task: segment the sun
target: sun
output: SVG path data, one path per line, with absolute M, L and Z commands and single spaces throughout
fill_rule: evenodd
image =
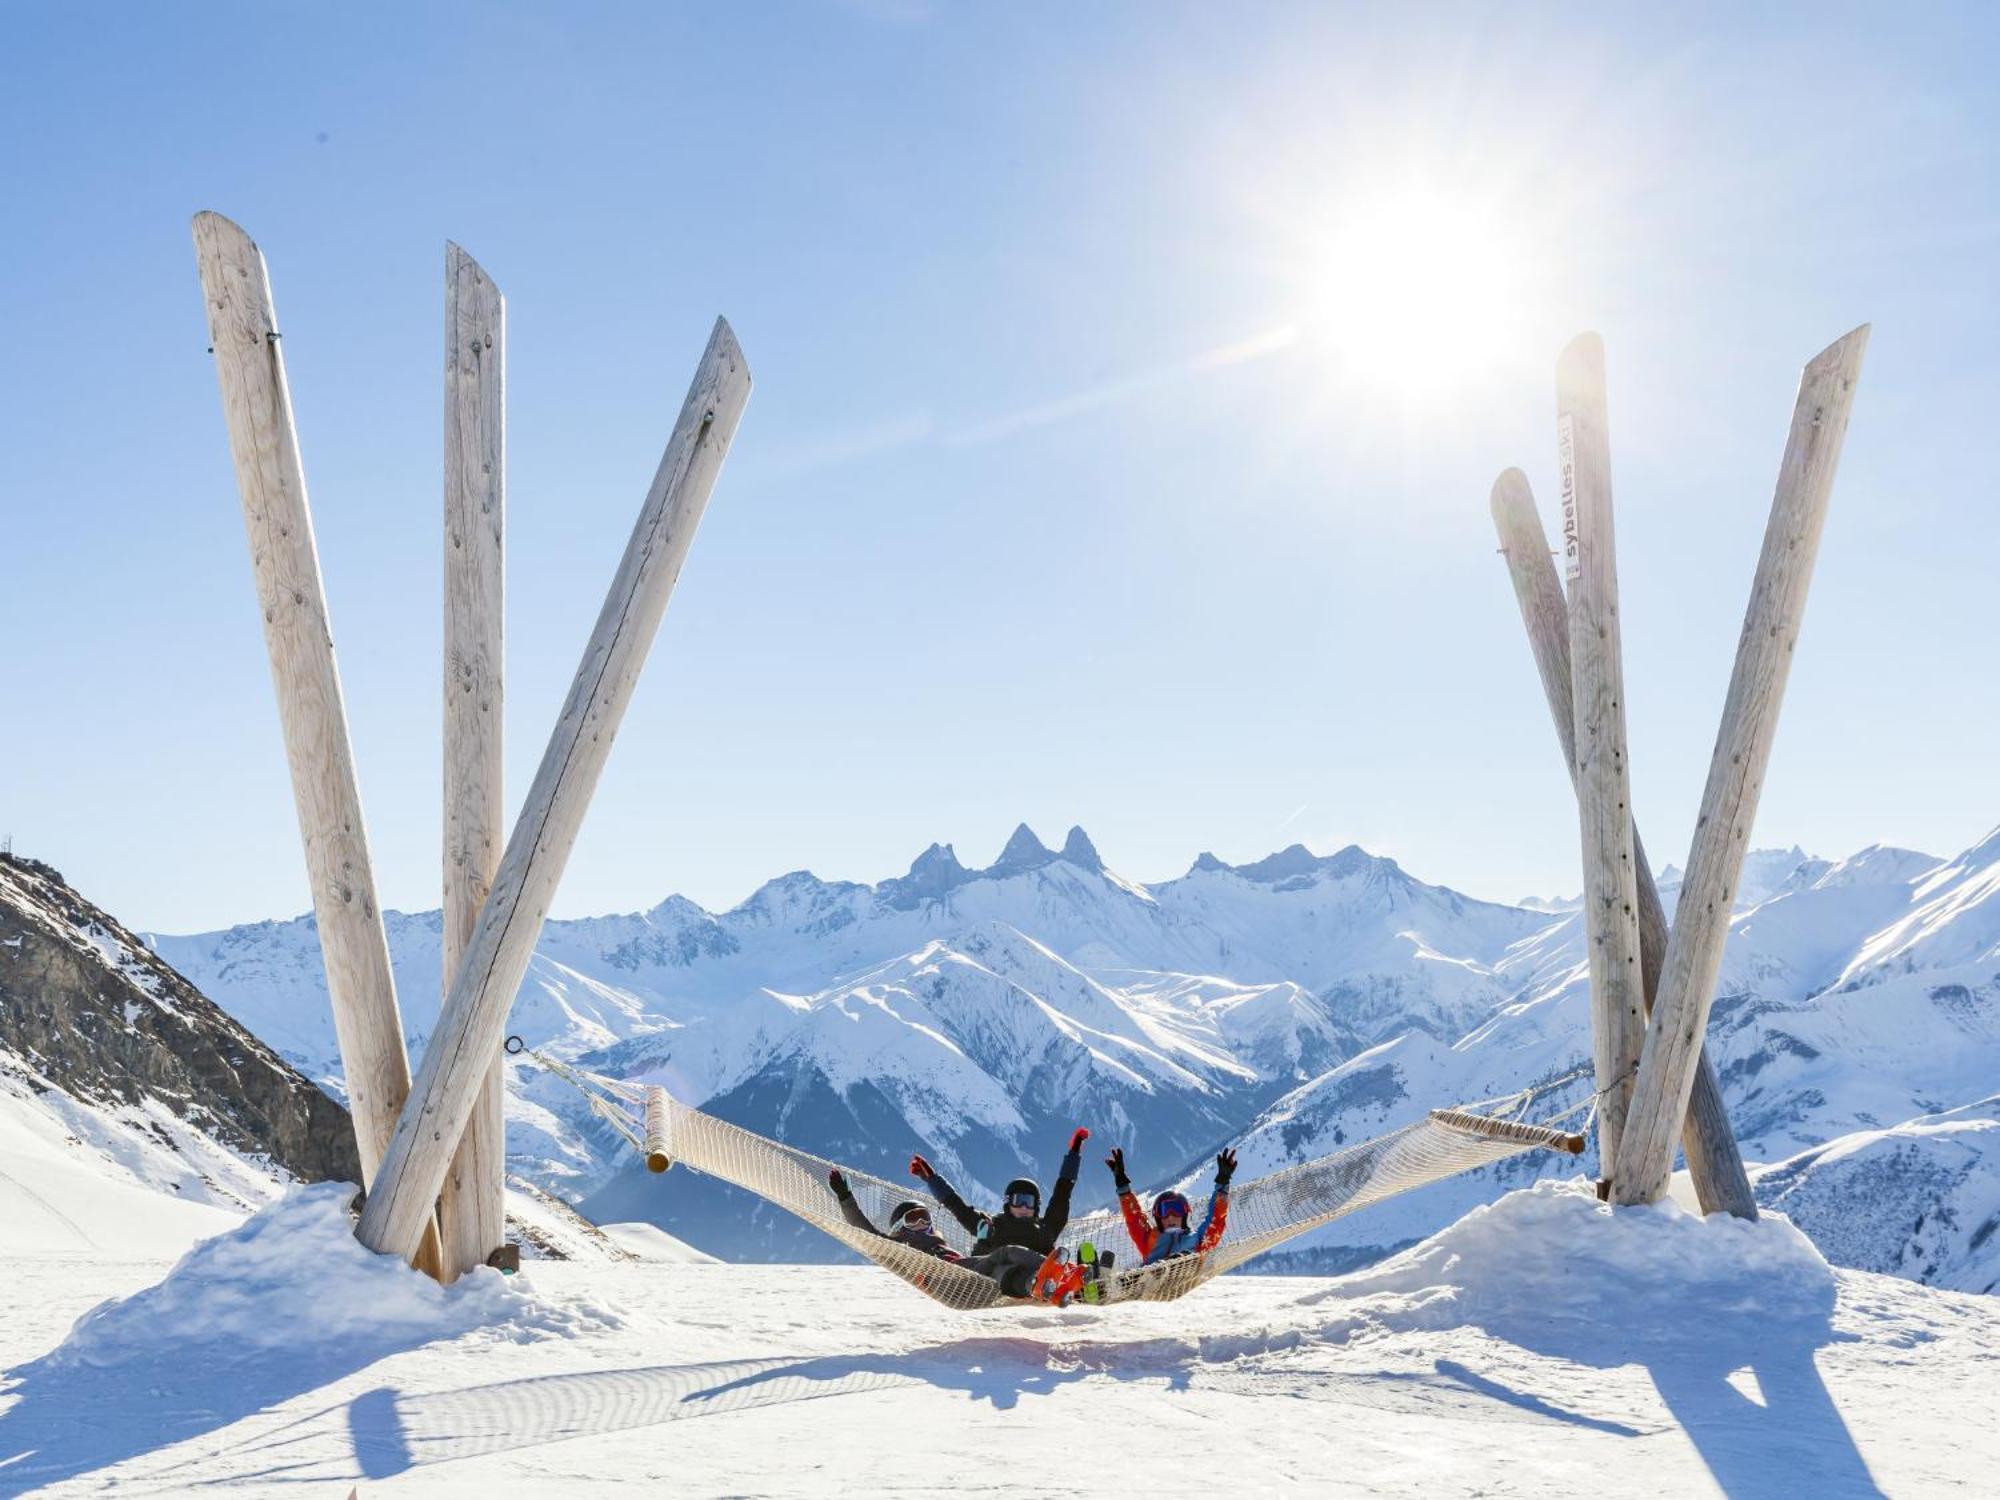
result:
M 1307 251 L 1305 336 L 1337 364 L 1344 384 L 1378 389 L 1408 399 L 1448 394 L 1502 365 L 1520 339 L 1533 269 L 1521 230 L 1496 204 L 1473 194 L 1415 180 L 1371 187 L 1319 213 Z

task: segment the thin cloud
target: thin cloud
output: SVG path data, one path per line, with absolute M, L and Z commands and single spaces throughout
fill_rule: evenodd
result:
M 1063 421 L 1194 376 L 1264 358 L 1290 347 L 1300 338 L 1298 326 L 1287 324 L 1152 370 L 1126 376 L 1022 410 L 968 424 L 940 434 L 939 440 L 951 446 L 976 446 Z
M 1288 323 L 1238 341 L 1221 345 L 1157 368 L 1125 376 L 1013 412 L 951 425 L 940 425 L 927 414 L 917 413 L 884 421 L 869 429 L 800 445 L 764 460 L 764 471 L 774 476 L 795 477 L 927 444 L 958 448 L 981 446 L 1072 419 L 1152 391 L 1213 372 L 1254 362 L 1284 351 L 1299 340 L 1300 329 Z
M 868 428 L 818 441 L 796 445 L 765 460 L 762 468 L 770 475 L 789 477 L 840 466 L 921 444 L 935 436 L 935 423 L 927 413 L 915 413 L 888 419 Z

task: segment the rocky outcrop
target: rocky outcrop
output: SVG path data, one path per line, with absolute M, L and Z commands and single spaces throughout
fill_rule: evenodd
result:
M 0 1064 L 9 1052 L 24 1065 L 37 1092 L 52 1086 L 88 1105 L 136 1104 L 148 1095 L 195 1128 L 244 1156 L 263 1157 L 302 1181 L 360 1180 L 355 1141 L 346 1110 L 227 1015 L 120 923 L 76 893 L 53 868 L 36 860 L 0 853 Z

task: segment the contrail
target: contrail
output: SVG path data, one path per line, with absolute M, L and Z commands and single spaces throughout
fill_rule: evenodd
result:
M 995 441 L 1030 429 L 1050 425 L 1144 392 L 1213 370 L 1248 363 L 1283 350 L 1297 341 L 1300 332 L 1296 325 L 1286 324 L 1246 339 L 1223 345 L 1159 368 L 1127 376 L 1009 414 L 969 424 L 940 433 L 940 441 L 953 446 L 972 446 Z
M 891 419 L 863 431 L 805 445 L 764 461 L 769 473 L 788 476 L 818 471 L 882 454 L 930 444 L 957 447 L 980 446 L 1063 421 L 1196 376 L 1266 358 L 1293 346 L 1301 335 L 1297 324 L 1285 324 L 1150 370 L 1128 375 L 1013 412 L 959 424 L 941 424 L 922 413 Z

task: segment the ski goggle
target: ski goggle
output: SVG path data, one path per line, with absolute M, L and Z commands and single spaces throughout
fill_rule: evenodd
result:
M 1162 1219 L 1170 1215 L 1175 1215 L 1185 1219 L 1189 1217 L 1190 1207 L 1188 1200 L 1178 1195 L 1168 1195 L 1155 1201 L 1155 1215 Z
M 928 1211 L 921 1209 L 913 1209 L 903 1214 L 896 1222 L 896 1228 L 901 1229 L 915 1227 L 929 1227 L 931 1220 Z
M 1007 1206 L 1023 1206 L 1033 1209 L 1039 1207 L 1039 1195 L 1035 1193 L 1026 1191 L 1017 1191 L 1007 1195 L 1005 1202 Z

